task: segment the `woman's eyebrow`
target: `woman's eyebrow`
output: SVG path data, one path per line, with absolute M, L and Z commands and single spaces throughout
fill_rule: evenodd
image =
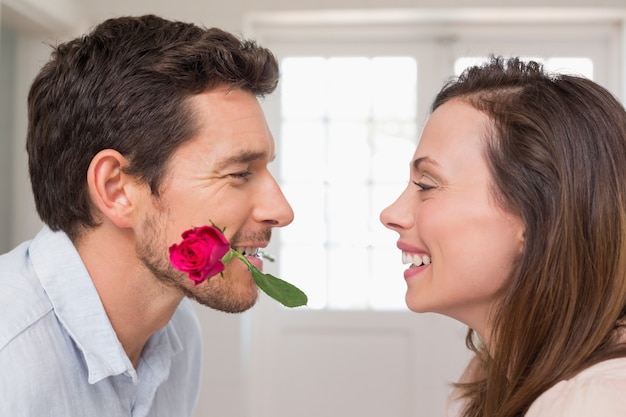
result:
M 425 157 L 420 157 L 415 159 L 413 162 L 413 169 L 418 170 L 419 170 L 421 165 L 424 164 L 429 164 L 435 166 L 439 166 L 439 164 L 434 160 L 427 156 L 423 156 Z

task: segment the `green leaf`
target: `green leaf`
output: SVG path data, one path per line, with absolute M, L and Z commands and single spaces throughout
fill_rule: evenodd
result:
M 305 293 L 293 285 L 285 281 L 270 274 L 265 274 L 250 263 L 243 254 L 232 249 L 221 259 L 225 263 L 229 262 L 233 257 L 237 258 L 245 264 L 252 275 L 257 286 L 269 296 L 287 307 L 297 307 L 307 305 L 308 299 Z
M 258 287 L 269 296 L 287 307 L 297 307 L 306 305 L 308 301 L 306 294 L 293 285 L 285 281 L 270 274 L 265 274 L 253 267 L 251 271 L 253 277 Z

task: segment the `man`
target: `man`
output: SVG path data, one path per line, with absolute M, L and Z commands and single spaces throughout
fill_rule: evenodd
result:
M 153 16 L 108 19 L 86 36 L 58 46 L 33 83 L 29 96 L 29 124 L 27 142 L 30 174 L 37 210 L 46 227 L 31 241 L 0 257 L 0 416 L 190 416 L 198 395 L 201 353 L 199 324 L 186 297 L 225 312 L 242 312 L 254 305 L 258 290 L 243 262 L 228 262 L 221 278 L 217 276 L 197 285 L 169 263 L 168 249 L 187 229 L 214 224 L 222 228 L 233 249 L 250 253 L 268 244 L 272 228 L 285 226 L 293 220 L 293 212 L 267 167 L 275 155 L 274 142 L 257 98 L 273 91 L 278 81 L 278 65 L 270 51 L 217 29 L 206 29 Z

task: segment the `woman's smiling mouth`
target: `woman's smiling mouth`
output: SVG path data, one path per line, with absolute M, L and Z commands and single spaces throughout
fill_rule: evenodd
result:
M 409 253 L 402 251 L 402 264 L 412 264 L 411 266 L 419 267 L 420 266 L 429 265 L 431 262 L 430 256 L 425 254 L 423 255 Z

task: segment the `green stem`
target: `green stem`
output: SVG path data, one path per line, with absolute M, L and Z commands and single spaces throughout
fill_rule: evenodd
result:
M 237 257 L 240 260 L 245 264 L 250 271 L 253 271 L 253 269 L 257 269 L 256 267 L 252 265 L 248 259 L 242 254 L 234 249 L 230 249 L 230 259 L 233 256 Z

